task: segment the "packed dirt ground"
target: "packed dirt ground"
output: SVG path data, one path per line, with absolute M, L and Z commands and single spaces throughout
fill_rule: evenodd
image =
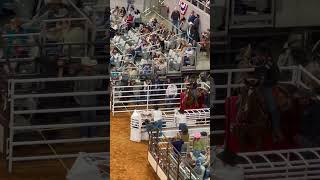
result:
M 137 142 L 130 141 L 130 113 L 121 113 L 114 116 L 110 115 L 111 126 L 110 133 L 110 165 L 111 163 L 110 172 L 110 176 L 111 180 L 158 180 L 157 176 L 152 168 L 149 164 L 147 158 L 148 146 L 147 142 L 135 143 Z

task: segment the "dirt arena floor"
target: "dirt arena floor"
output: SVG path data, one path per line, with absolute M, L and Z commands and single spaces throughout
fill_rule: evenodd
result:
M 111 180 L 158 180 L 157 176 L 148 162 L 147 157 L 147 151 L 148 147 L 147 142 L 137 143 L 130 141 L 130 113 L 122 113 L 115 116 L 110 115 L 111 124 L 110 133 L 110 161 L 111 165 L 110 169 L 110 173 Z

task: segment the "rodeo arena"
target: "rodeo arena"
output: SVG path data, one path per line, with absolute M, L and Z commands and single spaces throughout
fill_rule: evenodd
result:
M 199 180 L 210 179 L 210 86 L 211 80 L 210 76 L 209 45 L 209 34 L 210 22 L 209 8 L 203 1 L 197 1 L 195 5 L 188 1 L 167 0 L 163 1 L 153 0 L 137 0 L 133 1 L 120 0 L 110 2 L 111 12 L 111 29 L 110 33 L 111 39 L 110 49 L 111 79 L 111 112 L 110 129 L 111 176 L 120 179 L 186 179 Z
M 276 179 L 299 180 L 320 179 L 320 143 L 319 138 L 320 122 L 320 98 L 319 53 L 320 43 L 318 14 L 312 14 L 319 5 L 320 1 L 254 0 L 215 0 L 211 8 L 214 13 L 211 31 L 214 35 L 214 39 L 211 43 L 211 75 L 216 83 L 210 88 L 215 90 L 215 99 L 210 101 L 212 111 L 211 122 L 213 138 L 211 139 L 212 147 L 212 163 L 210 172 L 213 179 L 238 180 L 272 180 Z
M 1 91 L 0 106 L 0 149 L 1 153 L 0 170 L 0 179 L 25 180 L 45 179 L 56 180 L 87 180 L 91 179 L 98 180 L 109 179 L 109 133 L 108 111 L 107 90 L 109 79 L 107 64 L 107 33 L 108 14 L 110 10 L 104 1 L 45 0 L 5 0 L 0 2 L 0 26 L 1 30 L 0 45 L 0 66 L 1 76 L 0 87 Z

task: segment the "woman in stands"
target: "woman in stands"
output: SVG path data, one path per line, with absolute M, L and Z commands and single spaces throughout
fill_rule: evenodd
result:
M 124 18 L 123 17 L 127 14 L 125 7 L 122 7 L 119 12 L 120 17 Z

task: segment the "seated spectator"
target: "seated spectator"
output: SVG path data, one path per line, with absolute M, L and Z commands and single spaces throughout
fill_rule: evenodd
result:
M 193 144 L 193 154 L 197 159 L 200 156 L 201 152 L 205 151 L 206 150 L 205 143 L 204 145 L 203 141 L 200 140 L 201 136 L 201 134 L 200 133 L 196 133 L 194 137 Z
M 119 16 L 120 12 L 120 9 L 117 5 L 115 8 L 111 10 L 111 14 L 115 16 Z
M 122 7 L 119 12 L 120 17 L 124 18 L 122 17 L 126 16 L 127 13 L 125 7 Z
M 126 19 L 127 25 L 127 30 L 130 30 L 133 25 L 134 21 L 134 16 L 133 18 L 132 14 L 129 14 L 127 17 L 127 21 Z
M 193 169 L 197 175 L 201 178 L 203 178 L 205 174 L 206 168 L 202 165 L 202 161 L 200 158 L 196 160 L 195 167 Z
M 182 147 L 184 143 L 184 141 L 180 138 L 173 138 L 171 142 L 171 144 L 172 144 L 174 148 L 174 152 L 177 154 L 180 154 L 182 149 Z

